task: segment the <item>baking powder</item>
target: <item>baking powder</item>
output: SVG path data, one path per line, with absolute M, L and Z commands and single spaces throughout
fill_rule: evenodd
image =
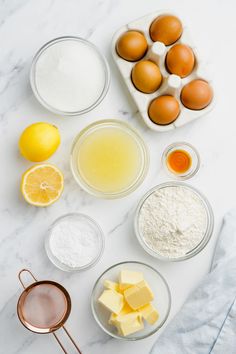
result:
M 100 248 L 100 244 L 98 236 L 96 231 L 94 227 L 88 223 L 86 219 L 82 217 L 78 217 L 72 214 L 72 215 L 63 218 L 56 223 L 53 227 L 50 235 L 49 246 L 53 256 L 61 262 L 69 267 L 74 268 L 85 266 L 91 263 L 97 256 L 99 252 Z
M 169 258 L 176 258 L 184 256 L 201 242 L 206 232 L 208 219 L 206 208 L 199 196 L 193 191 L 183 186 L 166 186 L 152 193 L 143 204 L 140 211 L 139 220 L 139 229 L 145 243 L 154 251 L 162 256 Z

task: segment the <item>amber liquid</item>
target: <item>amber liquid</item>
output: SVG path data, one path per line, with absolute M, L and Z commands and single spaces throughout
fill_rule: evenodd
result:
M 173 172 L 177 174 L 182 174 L 187 172 L 190 168 L 192 164 L 192 159 L 190 155 L 187 151 L 183 150 L 175 150 L 169 154 L 167 158 L 167 165 L 169 169 Z
M 62 321 L 64 317 L 67 310 L 67 301 L 65 296 L 63 292 L 59 288 L 54 285 L 48 284 L 39 284 L 29 290 L 24 300 L 22 311 L 23 316 L 25 321 L 32 326 L 36 328 L 49 329 L 53 327 Z

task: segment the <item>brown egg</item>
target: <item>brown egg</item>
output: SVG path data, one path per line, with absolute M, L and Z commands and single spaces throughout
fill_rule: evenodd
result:
M 149 108 L 148 113 L 151 120 L 155 123 L 161 125 L 167 125 L 175 121 L 178 116 L 180 112 L 180 109 L 179 104 L 176 98 L 172 96 L 164 95 L 165 96 L 160 96 L 153 100 L 150 105 Z
M 137 31 L 128 31 L 123 34 L 120 37 L 117 42 L 116 47 L 117 52 L 119 56 L 128 61 L 135 61 L 139 60 L 144 56 L 146 52 L 148 47 L 146 39 L 143 34 Z
M 170 15 L 164 15 L 156 18 L 152 23 L 150 27 L 150 36 L 153 41 L 158 41 L 162 42 L 167 46 L 172 44 L 178 40 L 181 36 L 183 31 L 182 23 L 181 22 L 176 16 Z
M 186 85 L 183 88 L 181 92 L 181 100 L 184 106 L 190 109 L 195 110 L 200 110 L 208 106 L 212 100 L 213 96 L 213 91 L 211 87 L 206 81 L 198 79 L 197 79 L 190 82 Z
M 194 55 L 192 49 L 186 45 L 182 44 L 175 44 L 168 52 L 166 58 L 166 63 L 167 69 L 170 73 L 175 74 L 181 77 L 182 78 L 188 76 L 192 71 L 194 67 L 195 61 Z
M 144 60 L 135 64 L 135 65 L 132 70 L 131 76 L 134 86 L 140 91 L 146 93 L 152 93 L 156 91 L 160 86 L 162 81 L 162 76 L 159 67 L 154 63 L 149 60 Z

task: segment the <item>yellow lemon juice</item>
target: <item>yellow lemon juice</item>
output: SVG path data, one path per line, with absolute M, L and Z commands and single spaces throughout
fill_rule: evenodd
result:
M 136 182 L 141 172 L 143 161 L 142 162 L 143 157 L 141 149 L 138 142 L 134 136 L 121 127 L 111 127 L 107 126 L 91 132 L 82 141 L 78 150 L 77 167 L 80 175 L 86 183 L 89 186 L 103 193 L 118 193 L 127 189 Z

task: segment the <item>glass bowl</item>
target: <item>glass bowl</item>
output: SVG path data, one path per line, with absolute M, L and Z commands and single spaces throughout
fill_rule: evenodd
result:
M 176 179 L 182 180 L 186 180 L 194 176 L 198 171 L 200 167 L 200 158 L 199 154 L 195 148 L 190 144 L 185 142 L 177 142 L 167 146 L 162 155 L 162 164 L 164 168 L 168 175 L 175 178 Z M 190 156 L 191 158 L 191 165 L 190 167 L 186 172 L 182 173 L 178 173 L 172 170 L 171 169 L 168 165 L 168 156 L 173 152 L 177 150 L 183 150 L 187 152 Z
M 89 125 L 79 133 L 72 144 L 70 162 L 72 173 L 76 181 L 81 187 L 83 189 L 89 193 L 97 197 L 110 199 L 123 197 L 129 194 L 135 190 L 142 183 L 146 176 L 148 170 L 149 164 L 149 154 L 146 145 L 141 137 L 135 129 L 125 122 L 120 120 L 102 120 L 93 123 Z M 99 190 L 90 185 L 83 177 L 81 172 L 78 167 L 78 155 L 82 144 L 87 137 L 91 134 L 105 128 L 110 128 L 119 130 L 124 132 L 131 137 L 136 144 L 139 151 L 140 163 L 138 175 L 135 178 L 127 187 L 121 190 L 108 192 Z
M 97 106 L 105 97 L 109 87 L 110 79 L 110 70 L 107 61 L 94 44 L 82 38 L 74 36 L 65 36 L 56 38 L 48 42 L 40 48 L 34 57 L 31 65 L 30 76 L 30 82 L 32 90 L 36 98 L 45 108 L 54 113 L 66 116 L 71 116 L 80 115 L 85 113 L 91 110 Z M 95 55 L 97 56 L 103 67 L 104 73 L 104 86 L 102 91 L 100 95 L 94 103 L 87 107 L 83 109 L 76 111 L 63 111 L 57 108 L 50 105 L 40 94 L 37 88 L 36 79 L 35 74 L 36 76 L 36 68 L 37 62 L 40 57 L 45 50 L 59 42 L 64 41 L 72 41 L 70 40 L 85 44 L 93 50 Z
M 140 244 L 145 251 L 152 256 L 159 259 L 159 260 L 176 262 L 185 260 L 191 258 L 196 255 L 201 251 L 202 251 L 209 241 L 212 235 L 214 226 L 214 215 L 211 206 L 206 197 L 201 194 L 197 189 L 185 183 L 181 182 L 169 182 L 158 185 L 147 192 L 140 201 L 137 207 L 134 220 L 134 227 L 136 236 Z M 149 196 L 153 193 L 163 188 L 170 187 L 173 186 L 182 186 L 192 191 L 199 197 L 205 208 L 206 213 L 207 217 L 207 224 L 205 233 L 202 239 L 198 245 L 183 256 L 175 258 L 166 257 L 155 251 L 146 243 L 139 228 L 139 217 L 141 209 L 144 203 Z
M 50 261 L 58 268 L 64 271 L 69 272 L 78 271 L 90 268 L 94 266 L 100 259 L 103 253 L 105 245 L 105 238 L 103 232 L 100 227 L 93 219 L 88 216 L 84 214 L 78 213 L 71 213 L 62 216 L 55 220 L 50 227 L 47 234 L 45 241 L 45 247 L 47 255 Z M 95 257 L 88 263 L 78 267 L 73 267 L 73 268 L 66 264 L 61 262 L 53 253 L 51 249 L 50 240 L 51 239 L 53 230 L 57 226 L 62 222 L 66 221 L 69 223 L 72 219 L 76 219 L 76 221 L 80 222 L 85 225 L 89 225 L 96 235 L 98 240 L 98 244 L 97 253 Z
M 146 264 L 135 261 L 126 261 L 113 265 L 100 275 L 95 284 L 92 292 L 91 301 L 91 305 L 93 316 L 100 327 L 109 335 L 115 338 L 130 341 L 134 341 L 146 338 L 157 332 L 164 324 L 169 316 L 171 305 L 171 296 L 169 286 L 164 278 L 156 269 Z M 116 328 L 108 323 L 110 312 L 99 303 L 98 304 L 98 299 L 103 291 L 104 289 L 103 282 L 108 279 L 116 282 L 119 274 L 119 272 L 124 269 L 142 272 L 144 276 L 144 278 L 150 286 L 154 294 L 153 304 L 159 313 L 159 320 L 153 325 L 144 324 L 144 329 L 140 331 L 124 337 L 118 334 Z

